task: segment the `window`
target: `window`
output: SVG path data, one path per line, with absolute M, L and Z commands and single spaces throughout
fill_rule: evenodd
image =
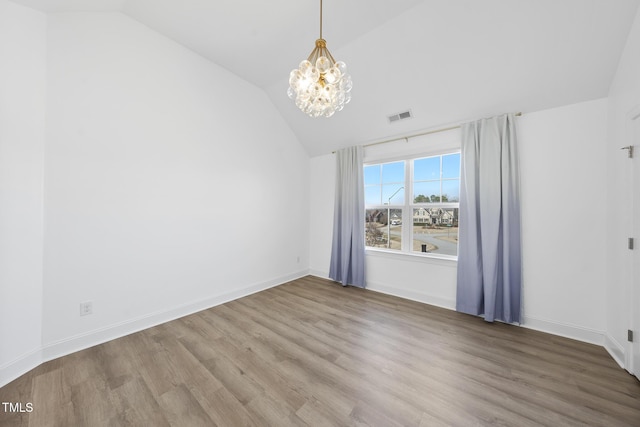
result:
M 460 180 L 460 152 L 383 163 L 364 165 L 365 216 L 365 235 L 367 247 L 410 253 L 437 254 L 446 257 L 457 257 Z
M 391 208 L 392 205 L 402 207 L 405 202 L 405 161 L 365 166 L 364 171 L 365 193 L 365 206 L 370 207 L 366 209 L 365 226 L 366 246 L 395 249 L 401 249 L 402 232 L 403 208 Z

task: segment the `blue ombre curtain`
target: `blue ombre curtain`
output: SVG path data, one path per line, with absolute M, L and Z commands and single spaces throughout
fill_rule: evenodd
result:
M 519 178 L 515 115 L 508 114 L 502 116 L 480 120 L 462 125 L 460 219 L 456 310 L 475 315 L 483 315 L 486 321 L 521 322 L 521 299 L 522 277 Z
M 345 286 L 350 285 L 365 288 L 365 280 L 364 201 L 363 166 L 363 148 L 358 146 L 340 150 L 336 152 L 336 177 L 333 238 L 329 277 Z

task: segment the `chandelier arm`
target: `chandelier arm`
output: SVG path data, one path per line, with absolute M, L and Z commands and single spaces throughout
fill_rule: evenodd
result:
M 332 67 L 336 62 L 332 55 L 331 54 L 327 48 L 326 50 L 326 55 L 327 57 L 331 62 Z
M 310 54 L 307 59 L 310 63 L 311 62 L 313 66 L 320 55 L 319 52 L 319 50 L 320 48 L 316 46 Z

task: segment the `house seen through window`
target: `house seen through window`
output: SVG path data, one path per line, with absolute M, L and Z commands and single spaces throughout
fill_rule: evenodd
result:
M 364 165 L 365 215 L 365 238 L 367 247 L 405 252 L 442 255 L 446 257 L 457 257 L 460 180 L 460 152 L 383 163 L 369 164 Z

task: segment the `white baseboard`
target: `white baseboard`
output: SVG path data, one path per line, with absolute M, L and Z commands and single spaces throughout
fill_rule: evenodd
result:
M 236 290 L 178 306 L 171 309 L 148 314 L 116 324 L 109 325 L 98 329 L 50 343 L 0 367 L 0 388 L 34 368 L 43 363 L 69 354 L 155 326 L 246 296 L 253 294 L 305 276 L 309 274 L 308 269 L 258 283 Z
M 626 357 L 626 353 L 625 348 L 612 337 L 607 333 L 604 338 L 604 347 L 611 356 L 621 368 L 626 369 L 625 364 Z
M 604 332 L 575 325 L 542 319 L 530 316 L 524 315 L 521 326 L 531 329 L 584 342 L 602 346 L 604 345 Z
M 329 275 L 330 274 L 326 271 L 317 270 L 313 269 L 309 269 L 308 274 L 310 275 L 324 279 L 330 280 Z
M 35 368 L 42 363 L 42 348 L 37 348 L 32 351 L 25 354 L 17 359 L 0 366 L 0 388 L 13 381 L 25 373 Z
M 367 281 L 366 289 L 369 290 L 394 296 L 418 302 L 453 310 L 455 310 L 455 301 L 440 297 L 435 296 L 425 293 L 394 287 L 373 282 Z M 330 280 L 326 271 L 322 271 L 310 269 L 309 274 L 316 277 Z
M 376 283 L 367 282 L 367 286 L 366 289 L 373 291 L 406 299 L 451 310 L 455 310 L 455 300 L 450 300 L 445 298 L 434 296 L 429 294 L 400 288 L 392 287 Z

